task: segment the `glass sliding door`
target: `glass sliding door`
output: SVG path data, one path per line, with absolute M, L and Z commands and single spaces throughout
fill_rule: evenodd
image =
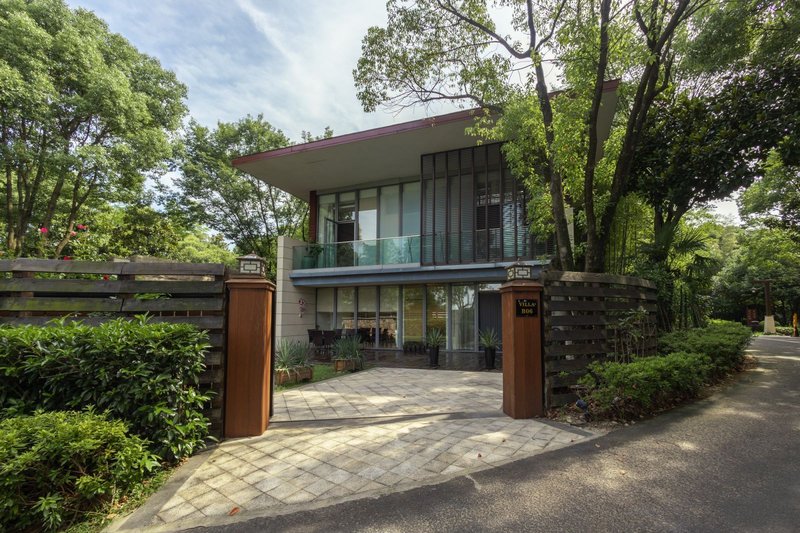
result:
M 377 288 L 374 286 L 358 287 L 358 297 L 357 301 L 358 311 L 357 324 L 358 334 L 361 338 L 362 342 L 369 346 L 374 346 L 376 338 L 376 334 Z
M 352 287 L 341 287 L 337 289 L 337 314 L 336 312 L 337 329 L 341 329 L 356 330 L 356 324 L 354 319 L 355 303 L 355 289 Z
M 317 290 L 317 298 L 316 307 L 317 311 L 316 322 L 316 329 L 327 330 L 334 330 L 334 288 L 321 288 Z
M 396 348 L 401 346 L 398 329 L 399 291 L 399 286 L 380 286 L 379 313 L 379 345 L 383 348 Z
M 423 329 L 425 290 L 424 286 L 419 285 L 417 286 L 405 286 L 403 289 L 403 342 L 424 342 L 424 334 Z
M 452 332 L 451 345 L 452 349 L 457 350 L 475 350 L 475 289 L 473 285 L 453 285 L 451 299 L 451 328 Z
M 426 334 L 437 328 L 446 338 L 447 334 L 447 285 L 428 285 L 426 292 Z

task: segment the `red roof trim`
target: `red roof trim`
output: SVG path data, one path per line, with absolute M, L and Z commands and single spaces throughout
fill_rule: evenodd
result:
M 450 113 L 382 127 L 347 134 L 258 153 L 242 156 L 231 160 L 234 166 L 287 155 L 320 149 L 402 133 L 466 120 L 476 116 L 482 112 L 481 108 L 474 108 L 466 110 L 458 111 Z M 603 92 L 615 91 L 621 83 L 619 79 L 606 81 L 603 88 Z M 564 91 L 552 91 L 551 96 Z

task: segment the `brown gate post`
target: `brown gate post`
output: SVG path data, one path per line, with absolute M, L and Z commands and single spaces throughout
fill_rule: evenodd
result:
M 508 268 L 508 280 L 500 289 L 502 301 L 503 359 L 503 412 L 514 419 L 524 419 L 545 415 L 544 403 L 542 332 L 542 295 L 543 285 L 532 280 L 532 266 L 518 263 Z
M 229 292 L 228 308 L 227 352 L 224 437 L 229 438 L 261 435 L 267 429 L 270 410 L 271 357 L 274 284 L 260 277 L 232 278 L 225 283 Z

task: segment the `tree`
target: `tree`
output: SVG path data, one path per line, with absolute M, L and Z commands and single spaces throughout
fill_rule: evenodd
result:
M 233 167 L 230 161 L 239 156 L 286 146 L 291 143 L 284 134 L 273 127 L 260 115 L 256 117 L 248 116 L 234 123 L 218 123 L 216 129 L 211 130 L 193 121 L 189 124 L 183 140 L 184 148 L 178 163 L 180 174 L 174 183 L 177 189 L 171 200 L 172 204 L 187 210 L 194 219 L 217 231 L 234 244 L 239 253 L 256 253 L 267 260 L 273 279 L 275 274 L 277 236 L 283 235 L 304 238 L 307 230 L 308 207 L 306 203 Z
M 491 3 L 511 9 L 510 25 L 518 38 L 501 33 L 485 0 L 389 0 L 387 28 L 371 27 L 363 41 L 362 54 L 354 74 L 359 97 L 366 112 L 382 104 L 403 106 L 442 100 L 469 102 L 500 115 L 494 135 L 508 140 L 506 152 L 514 171 L 526 177 L 533 188 L 547 188 L 560 266 L 571 271 L 576 266 L 567 228 L 566 204 L 579 208 L 585 271 L 602 271 L 605 266 L 606 241 L 618 206 L 626 190 L 634 156 L 653 101 L 668 87 L 674 58 L 673 39 L 697 11 L 709 4 L 709 0 L 678 0 L 667 2 L 554 0 L 500 1 Z M 622 76 L 630 87 L 622 89 L 623 104 L 610 140 L 601 146 L 598 128 L 605 80 Z M 545 78 L 545 60 L 550 60 L 563 70 L 563 78 L 569 88 L 568 97 L 554 98 Z
M 185 111 L 186 88 L 155 59 L 139 52 L 121 36 L 110 32 L 106 24 L 88 10 L 70 10 L 62 0 L 3 0 L 0 4 L 0 165 L 5 183 L 2 216 L 6 249 L 13 255 L 38 253 L 59 256 L 73 236 L 83 213 L 93 203 L 129 200 L 139 195 L 146 174 L 165 170 L 165 162 L 171 154 L 170 136 L 178 128 Z M 30 238 L 32 231 L 40 236 L 34 243 Z
M 109 260 L 116 257 L 125 258 L 135 255 L 140 255 L 189 262 L 219 262 L 233 264 L 235 257 L 219 234 L 211 237 L 206 229 L 171 213 L 153 208 L 151 195 L 146 195 L 137 202 L 124 206 L 108 206 L 86 213 L 85 223 L 77 225 L 75 234 L 63 251 L 65 256 L 75 259 L 92 260 Z
M 763 172 L 769 155 L 779 148 L 788 160 L 796 150 L 791 147 L 798 143 L 793 132 L 800 128 L 800 93 L 795 89 L 800 83 L 800 58 L 790 58 L 776 64 L 760 65 L 732 75 L 725 76 L 715 94 L 693 97 L 683 94 L 657 102 L 637 150 L 630 187 L 638 192 L 654 209 L 653 230 L 658 236 L 666 226 L 675 227 L 689 210 L 729 196 L 735 191 L 751 185 Z M 777 171 L 778 162 L 773 155 L 772 174 L 757 189 L 774 188 L 788 175 Z M 768 194 L 744 193 L 754 210 L 765 209 Z M 652 260 L 658 262 L 665 261 L 669 247 L 660 247 Z M 791 185 L 788 185 L 786 218 L 791 217 Z
M 785 324 L 791 318 L 792 312 L 800 312 L 800 246 L 787 231 L 779 229 L 757 228 L 750 228 L 741 235 L 737 252 L 731 255 L 730 259 L 714 281 L 714 310 L 716 315 L 735 319 L 743 317 L 745 308 L 749 304 L 759 306 L 763 311 L 764 297 L 763 288 L 756 280 L 770 279 L 775 311 Z
M 786 230 L 788 235 L 800 245 L 800 166 L 786 164 L 778 151 L 774 151 L 769 154 L 762 177 L 747 189 L 739 199 L 740 214 L 752 225 L 762 224 L 768 227 Z

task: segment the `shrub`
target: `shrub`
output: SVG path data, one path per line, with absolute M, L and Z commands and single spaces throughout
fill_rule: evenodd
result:
M 608 362 L 591 364 L 589 374 L 580 379 L 580 385 L 589 390 L 586 399 L 596 416 L 626 418 L 651 413 L 680 401 L 695 397 L 705 383 L 716 381 L 742 363 L 745 349 L 751 337 L 750 329 L 735 322 L 713 321 L 707 327 L 673 332 L 659 337 L 659 351 L 664 355 L 635 359 L 629 363 Z
M 49 412 L 0 420 L 0 530 L 53 530 L 63 528 L 86 512 L 96 508 L 106 501 L 120 497 L 158 466 L 157 457 L 147 450 L 145 441 L 135 436 L 128 436 L 126 425 L 120 421 L 108 421 L 105 416 L 88 412 Z
M 92 406 L 126 422 L 132 432 L 150 441 L 152 450 L 167 462 L 189 455 L 202 444 L 208 430 L 208 423 L 201 410 L 209 398 L 197 391 L 198 378 L 204 367 L 204 352 L 208 345 L 206 334 L 187 324 L 148 323 L 144 316 L 134 321 L 119 319 L 94 327 L 73 323 L 57 323 L 49 327 L 26 326 L 0 329 L 0 415 L 5 417 L 45 410 L 81 409 Z
M 333 360 L 350 360 L 361 361 L 362 357 L 360 337 L 356 336 L 345 336 L 335 341 L 333 345 Z
M 275 370 L 290 370 L 295 368 L 308 366 L 309 362 L 309 347 L 299 341 L 282 338 L 279 342 L 276 352 L 275 359 Z
M 669 406 L 678 401 L 694 397 L 706 381 L 712 369 L 712 362 L 708 355 L 680 352 L 667 355 L 641 358 L 628 363 L 610 362 L 593 364 L 590 368 L 590 373 L 580 379 L 580 384 L 591 390 L 586 399 L 595 414 L 604 417 L 610 416 L 624 418 L 647 414 Z
M 709 356 L 713 364 L 713 377 L 718 378 L 724 375 L 740 365 L 743 361 L 744 351 L 752 336 L 751 329 L 735 322 L 713 321 L 706 327 L 677 331 L 663 335 L 659 339 L 659 352 L 663 354 L 679 352 L 701 353 Z

